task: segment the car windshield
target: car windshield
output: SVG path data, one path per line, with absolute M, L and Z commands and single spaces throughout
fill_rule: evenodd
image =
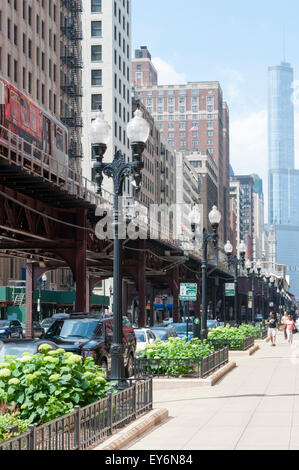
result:
M 50 328 L 46 334 L 46 338 L 56 337 L 58 336 L 64 339 L 69 338 L 83 338 L 90 339 L 94 336 L 98 337 L 102 335 L 102 330 L 101 325 L 97 319 L 87 319 L 77 320 L 57 320 Z M 96 327 L 99 325 L 99 328 Z
M 45 318 L 47 319 L 44 319 L 41 323 L 42 326 L 45 327 L 51 326 L 55 320 L 56 319 L 49 318 Z
M 182 334 L 186 333 L 187 329 L 187 324 L 175 324 L 175 323 L 171 325 L 172 327 L 177 333 Z M 192 331 L 192 324 L 189 324 L 188 322 L 188 332 Z
M 139 342 L 146 342 L 145 335 L 145 333 L 141 331 L 136 331 L 135 329 L 135 335 L 138 343 Z
M 215 328 L 219 325 L 218 324 L 216 320 L 208 320 L 207 323 L 207 327 L 210 328 Z
M 36 344 L 32 343 L 21 344 L 7 343 L 0 343 L 0 363 L 4 361 L 4 356 L 7 355 L 14 355 L 18 357 L 21 357 L 24 352 L 27 352 L 32 354 L 36 353 L 37 348 Z
M 167 338 L 167 331 L 160 329 L 162 330 L 158 329 L 159 330 L 155 329 L 154 329 L 153 331 L 156 337 L 162 340 L 166 340 Z
M 2 327 L 6 327 L 9 326 L 9 322 L 7 321 L 0 321 L 0 328 Z

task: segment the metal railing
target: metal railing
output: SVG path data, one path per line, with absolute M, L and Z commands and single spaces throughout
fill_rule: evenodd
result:
M 267 337 L 267 330 L 266 328 L 262 329 L 264 328 L 261 329 L 261 334 L 260 338 L 262 339 L 266 339 Z
M 235 350 L 244 351 L 248 349 L 253 346 L 254 346 L 254 336 L 250 336 L 246 338 L 222 339 L 214 339 L 208 338 L 208 342 L 218 350 L 227 347 L 231 350 Z
M 225 348 L 218 350 L 211 354 L 205 357 L 201 358 L 201 377 L 203 378 L 209 375 L 217 369 L 226 364 L 229 362 L 229 349 L 230 348 L 226 347 Z
M 209 355 L 201 358 L 193 359 L 159 359 L 139 358 L 135 358 L 135 376 L 142 377 L 149 375 L 156 377 L 184 377 L 203 378 L 209 375 L 214 371 L 229 361 L 229 352 L 228 348 L 221 349 L 223 350 L 216 351 Z
M 105 439 L 115 431 L 129 423 L 148 411 L 152 410 L 153 396 L 152 378 L 139 379 L 128 379 L 131 386 L 114 394 L 109 393 L 108 397 L 85 407 L 75 406 L 74 412 L 70 413 L 38 427 L 31 425 L 26 433 L 12 438 L 4 442 L 0 443 L 0 450 L 80 450 L 87 449 L 98 444 Z
M 97 192 L 97 185 L 93 182 L 82 176 L 82 174 L 74 171 L 68 166 L 60 162 L 33 144 L 30 144 L 25 140 L 4 127 L 0 125 L 0 146 L 6 149 L 5 153 L 2 149 L 1 157 L 7 160 L 10 164 L 19 166 L 31 174 L 42 178 L 46 181 L 75 196 L 83 199 L 97 206 L 104 206 L 113 207 L 113 194 L 103 189 L 101 197 Z
M 39 148 L 32 143 L 30 143 L 6 128 L 0 125 L 0 157 L 6 160 L 12 165 L 16 165 L 22 168 L 25 172 L 38 177 L 42 177 L 44 181 L 48 182 L 57 187 L 62 191 L 66 191 L 77 198 L 81 198 L 89 203 L 107 210 L 112 210 L 114 202 L 114 194 L 102 188 L 102 195 L 97 194 L 97 187 L 96 183 L 86 178 L 66 165 L 62 163 Z M 158 240 L 164 240 L 174 245 L 176 245 L 172 232 L 161 224 L 153 217 L 148 217 L 147 223 Z M 138 200 L 138 204 L 145 206 L 142 202 Z M 148 236 L 152 236 L 149 232 Z

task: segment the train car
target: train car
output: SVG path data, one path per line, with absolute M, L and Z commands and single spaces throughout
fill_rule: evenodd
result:
M 7 81 L 0 75 L 0 125 L 21 137 L 26 141 L 23 149 L 31 155 L 32 147 L 34 148 L 33 154 L 36 158 L 40 158 L 41 154 L 40 150 L 54 158 L 62 164 L 68 166 L 69 161 L 68 156 L 68 130 L 63 124 L 36 104 L 19 90 Z M 1 127 L 0 139 L 5 137 L 5 132 Z

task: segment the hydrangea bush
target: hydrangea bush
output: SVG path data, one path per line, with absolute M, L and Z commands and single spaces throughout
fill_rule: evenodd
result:
M 243 332 L 247 334 L 247 336 L 254 336 L 255 339 L 259 339 L 261 336 L 261 328 L 260 326 L 256 326 L 244 324 L 239 327 L 240 330 L 245 331 Z
M 21 358 L 14 356 L 5 356 L 4 361 L 0 366 L 0 402 L 16 406 L 20 409 L 19 417 L 37 425 L 41 424 L 73 411 L 75 405 L 86 406 L 107 396 L 108 392 L 115 390 L 115 384 L 107 382 L 104 376 L 104 372 L 96 365 L 93 359 L 89 357 L 83 364 L 81 356 L 59 349 L 53 350 L 49 344 L 42 344 L 39 348 L 40 353 L 33 355 L 25 352 Z
M 27 429 L 29 424 L 30 424 L 28 420 L 24 420 L 19 417 L 19 411 L 15 407 L 11 409 L 5 405 L 0 405 L 0 443 L 13 437 L 20 434 L 24 433 Z M 14 428 L 12 431 L 12 425 Z
M 212 344 L 217 348 L 222 348 L 228 346 L 232 350 L 242 350 L 244 343 L 244 339 L 248 337 L 253 335 L 252 331 L 247 328 L 250 325 L 243 325 L 239 327 L 232 327 L 229 325 L 224 326 L 216 328 L 210 331 L 208 335 L 208 341 Z M 260 328 L 259 331 L 260 334 Z
M 148 346 L 143 350 L 137 353 L 137 358 L 144 359 L 146 364 L 146 368 L 145 373 L 156 375 L 169 375 L 176 376 L 191 375 L 198 371 L 199 364 L 198 361 L 201 358 L 206 356 L 214 351 L 214 347 L 206 341 L 202 341 L 197 338 L 192 338 L 189 342 L 186 337 L 182 339 L 177 337 L 164 342 L 158 339 L 152 344 Z

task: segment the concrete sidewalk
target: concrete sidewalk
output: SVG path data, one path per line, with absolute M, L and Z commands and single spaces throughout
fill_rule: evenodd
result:
M 283 450 L 299 448 L 299 334 L 294 336 L 293 346 L 288 345 L 281 334 L 279 334 L 276 348 L 265 342 L 260 345 L 261 349 L 252 356 L 236 358 L 237 367 L 212 388 L 199 387 L 171 390 L 154 390 L 154 406 L 158 408 L 169 408 L 169 419 L 140 439 L 125 448 L 131 450 L 191 450 L 204 449 L 209 450 L 274 449 Z

